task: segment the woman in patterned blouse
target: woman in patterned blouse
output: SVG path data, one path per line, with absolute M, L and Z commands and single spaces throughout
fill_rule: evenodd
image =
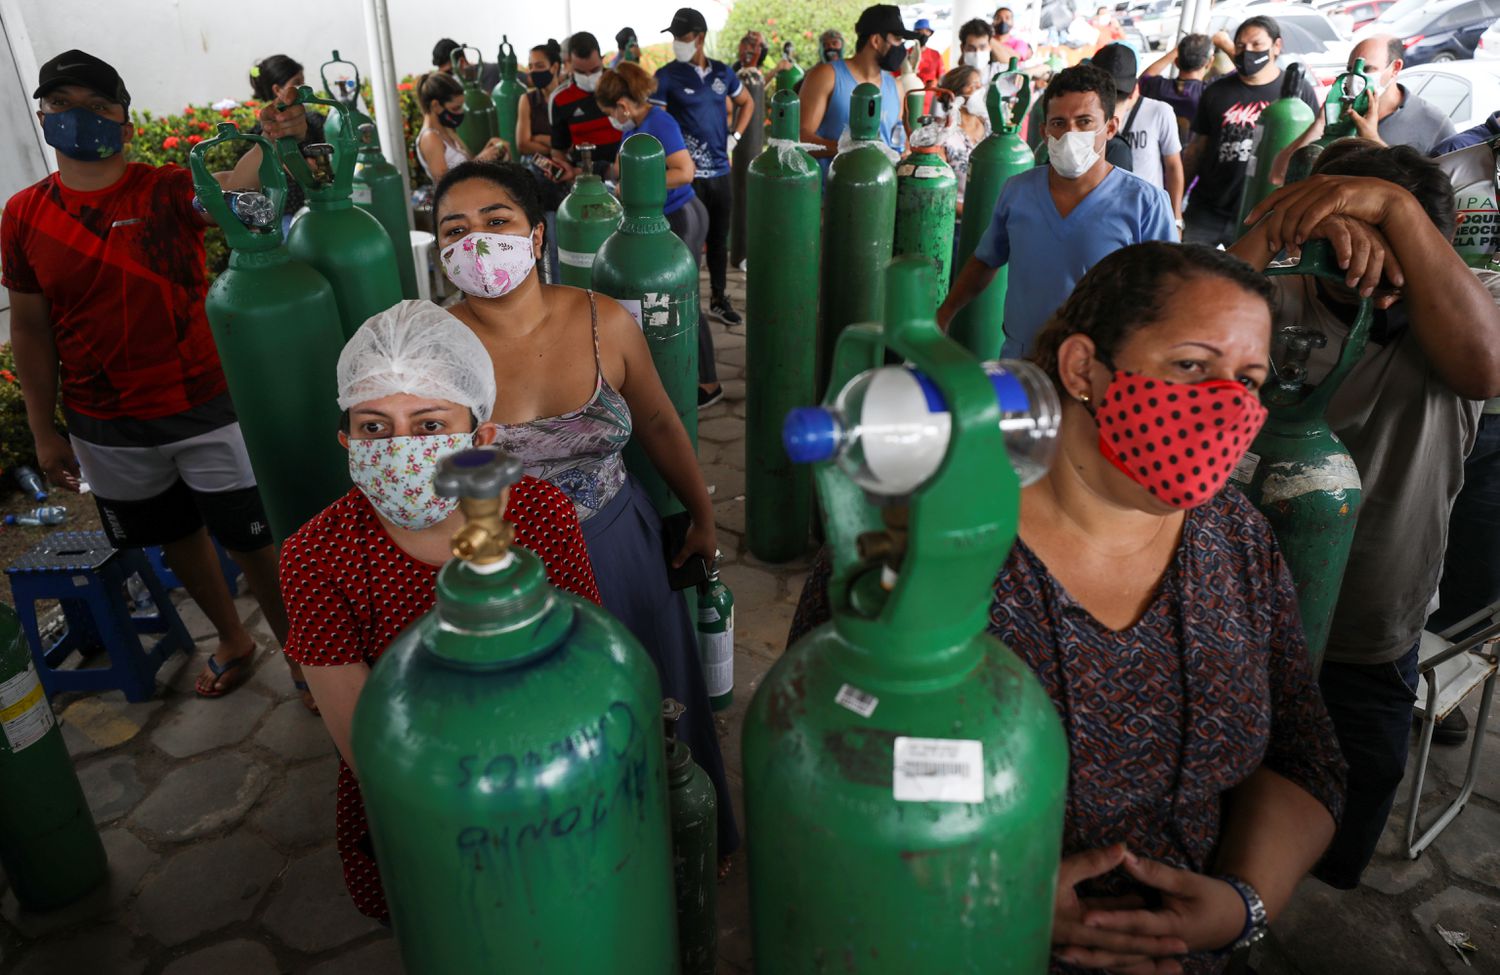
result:
M 996 579 L 988 629 L 1026 660 L 1051 696 L 1069 736 L 1071 759 L 1062 860 L 1054 916 L 1054 972 L 1099 968 L 1131 973 L 1222 972 L 1229 947 L 1250 933 L 1253 893 L 1273 920 L 1332 836 L 1342 802 L 1344 765 L 1307 658 L 1292 581 L 1265 519 L 1233 488 L 1191 496 L 1199 467 L 1182 468 L 1183 479 L 1128 474 L 1136 448 L 1109 449 L 1117 403 L 1138 387 L 1210 417 L 1229 414 L 1231 401 L 1254 420 L 1243 429 L 1245 445 L 1261 420 L 1253 393 L 1267 379 L 1271 322 L 1265 280 L 1234 259 L 1203 247 L 1150 243 L 1119 250 L 1091 269 L 1039 338 L 1036 360 L 1052 377 L 1064 401 L 1059 457 L 1048 475 L 1022 492 L 1018 540 Z M 821 558 L 803 594 L 790 639 L 829 619 L 827 558 Z M 1208 424 L 1189 424 L 1213 454 L 1211 467 L 1233 466 L 1244 450 Z

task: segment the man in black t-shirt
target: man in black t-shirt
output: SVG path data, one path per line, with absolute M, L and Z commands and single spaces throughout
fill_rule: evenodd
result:
M 1227 246 L 1241 236 L 1237 215 L 1257 121 L 1263 109 L 1281 96 L 1281 70 L 1276 63 L 1282 49 L 1280 26 L 1270 17 L 1258 16 L 1244 20 L 1235 33 L 1234 44 L 1236 73 L 1220 79 L 1204 89 L 1191 129 L 1193 138 L 1184 152 L 1184 172 L 1189 185 L 1197 176 L 1185 214 L 1183 242 Z M 1320 109 L 1314 87 L 1304 78 L 1299 95 L 1316 114 Z

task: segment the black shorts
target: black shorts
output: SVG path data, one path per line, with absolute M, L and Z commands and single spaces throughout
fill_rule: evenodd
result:
M 206 524 L 211 534 L 230 552 L 252 552 L 272 544 L 269 524 L 257 488 L 252 487 L 215 493 L 197 492 L 180 479 L 163 493 L 147 499 L 123 501 L 93 495 L 107 535 L 115 547 L 143 547 L 169 544 L 190 536 Z

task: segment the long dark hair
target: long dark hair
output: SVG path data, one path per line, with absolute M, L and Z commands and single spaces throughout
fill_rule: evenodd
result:
M 418 93 L 421 111 L 425 114 L 434 101 L 442 105 L 454 97 L 463 95 L 464 90 L 462 84 L 450 74 L 435 71 L 424 75 L 420 80 L 418 86 Z
M 536 178 L 521 164 L 511 162 L 497 163 L 477 161 L 467 161 L 450 168 L 437 183 L 432 196 L 432 206 L 435 219 L 439 219 L 441 201 L 456 184 L 472 179 L 480 179 L 505 190 L 522 210 L 533 229 L 545 219 L 537 188 Z
M 252 68 L 249 77 L 252 92 L 259 101 L 270 102 L 275 96 L 273 88 L 282 86 L 304 70 L 303 65 L 287 55 L 275 54 L 263 59 Z
M 1094 265 L 1080 280 L 1064 304 L 1056 311 L 1039 334 L 1031 359 L 1051 377 L 1055 385 L 1062 388 L 1058 367 L 1059 346 L 1071 335 L 1085 335 L 1094 342 L 1097 358 L 1109 365 L 1120 347 L 1136 332 L 1160 321 L 1176 286 L 1194 277 L 1213 277 L 1259 297 L 1269 305 L 1272 290 L 1266 278 L 1243 261 L 1217 249 L 1201 245 L 1150 242 L 1121 247 Z

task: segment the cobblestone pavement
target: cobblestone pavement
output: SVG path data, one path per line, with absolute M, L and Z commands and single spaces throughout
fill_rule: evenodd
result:
M 180 657 L 162 671 L 160 695 L 151 702 L 127 705 L 119 694 L 72 696 L 54 702 L 111 859 L 111 883 L 79 904 L 44 917 L 22 913 L 8 889 L 0 898 L 0 971 L 12 975 L 385 975 L 402 971 L 388 932 L 355 912 L 344 890 L 333 844 L 334 750 L 319 720 L 302 709 L 252 598 L 238 600 L 262 647 L 253 679 L 222 701 L 195 698 L 191 684 L 211 643 L 211 627 L 190 602 L 179 608 L 199 647 L 193 660 Z M 1491 732 L 1475 799 L 1428 853 L 1413 863 L 1396 854 L 1405 808 L 1399 806 L 1365 889 L 1340 893 L 1308 879 L 1254 960 L 1260 975 L 1500 973 L 1500 734 Z M 732 790 L 742 817 L 739 737 L 743 712 L 762 676 L 778 656 L 807 565 L 770 566 L 743 553 L 744 329 L 717 329 L 717 358 L 727 397 L 701 418 L 700 456 L 715 499 L 725 564 L 722 575 L 737 597 L 736 704 L 719 718 Z M 722 974 L 751 972 L 745 869 L 742 856 L 719 891 Z M 1437 749 L 1430 792 L 1433 798 L 1455 795 L 1467 750 Z M 1469 933 L 1479 949 L 1469 969 L 1439 942 L 1433 923 Z M 731 293 L 743 311 L 743 274 L 731 271 Z

